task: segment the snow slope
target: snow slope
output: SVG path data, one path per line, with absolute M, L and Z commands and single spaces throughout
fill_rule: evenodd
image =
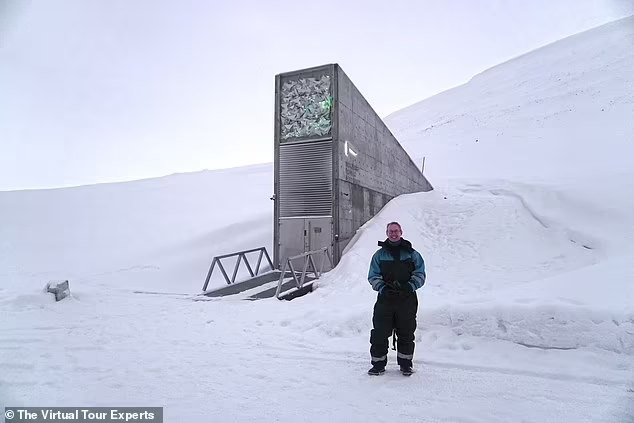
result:
M 0 212 L 5 223 L 0 229 L 0 277 L 10 284 L 38 286 L 48 278 L 67 278 L 77 281 L 105 281 L 104 285 L 163 291 L 196 292 L 201 288 L 213 256 L 245 247 L 264 246 L 271 250 L 273 223 L 271 213 L 272 165 L 266 164 L 234 169 L 209 171 L 125 183 L 103 184 L 53 190 L 11 191 L 0 194 Z M 213 282 L 224 283 L 219 273 Z
M 417 163 L 425 156 L 425 171 L 430 178 L 446 177 L 493 178 L 552 181 L 565 177 L 608 176 L 616 180 L 631 174 L 631 148 L 634 129 L 634 87 L 632 51 L 634 47 L 634 17 L 629 17 L 565 39 L 492 68 L 476 76 L 468 83 L 418 103 L 387 117 L 386 122 Z
M 241 301 L 241 297 L 195 301 L 213 255 L 270 244 L 272 235 L 272 165 L 178 175 L 142 181 L 53 190 L 0 193 L 0 400 L 9 405 L 153 405 L 165 407 L 166 421 L 391 421 L 398 419 L 420 422 L 634 422 L 634 170 L 626 164 L 633 151 L 634 18 L 628 18 L 563 40 L 487 71 L 463 86 L 421 102 L 390 117 L 387 122 L 414 158 L 427 157 L 427 169 L 436 191 L 397 197 L 359 231 L 338 267 L 324 276 L 316 292 L 292 301 Z M 400 220 L 406 236 L 425 257 L 429 282 L 420 291 L 415 375 L 407 380 L 390 371 L 382 378 L 367 378 L 369 334 L 374 297 L 366 278 L 369 259 L 390 220 Z M 40 291 L 48 279 L 69 278 L 73 298 L 57 303 Z M 225 283 L 216 277 L 213 286 Z

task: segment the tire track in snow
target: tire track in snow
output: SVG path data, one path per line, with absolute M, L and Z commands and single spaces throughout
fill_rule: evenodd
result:
M 549 380 L 612 387 L 627 390 L 629 387 L 628 383 L 604 378 L 579 376 L 543 371 L 534 371 L 482 365 L 476 365 L 454 362 L 446 362 L 421 358 L 415 358 L 414 363 L 418 373 L 424 373 L 424 369 L 428 367 L 462 370 L 481 373 L 492 373 L 501 375 L 530 377 Z M 308 360 L 316 362 L 327 362 L 356 365 L 363 373 L 369 366 L 369 359 L 367 354 L 359 353 L 348 353 L 344 351 L 328 350 L 320 350 L 319 354 L 312 354 L 307 350 L 267 346 L 267 349 L 276 350 L 281 354 L 265 351 L 259 354 L 273 358 L 286 360 L 303 361 Z M 387 366 L 396 368 L 395 360 Z

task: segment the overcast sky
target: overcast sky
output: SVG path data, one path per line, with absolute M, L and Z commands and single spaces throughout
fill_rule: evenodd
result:
M 339 63 L 381 117 L 466 81 L 474 75 L 511 58 L 561 38 L 634 13 L 632 0 L 371 0 L 357 1 L 201 0 L 0 0 L 0 190 L 60 187 L 145 178 L 179 172 L 229 167 L 273 161 L 274 74 L 329 63 Z

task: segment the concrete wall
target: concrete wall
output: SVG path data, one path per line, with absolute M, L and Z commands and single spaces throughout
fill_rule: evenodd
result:
M 358 228 L 379 212 L 383 206 L 393 198 L 401 194 L 433 190 L 433 188 L 421 172 L 420 165 L 415 164 L 370 105 L 340 67 L 335 65 L 336 90 L 335 109 L 337 116 L 335 127 L 334 196 L 334 230 L 337 235 L 334 252 L 336 263 L 340 259 L 341 253 Z

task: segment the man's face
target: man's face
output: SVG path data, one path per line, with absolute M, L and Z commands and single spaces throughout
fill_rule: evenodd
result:
M 399 226 L 393 224 L 388 227 L 386 231 L 389 240 L 395 242 L 401 239 L 402 232 Z

